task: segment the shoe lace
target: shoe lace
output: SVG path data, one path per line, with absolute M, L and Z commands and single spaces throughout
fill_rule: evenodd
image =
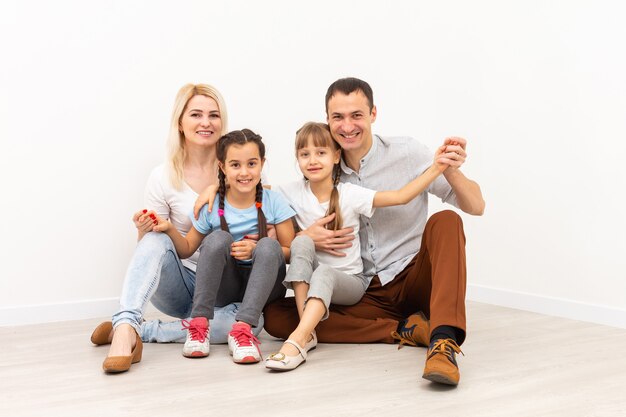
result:
M 199 323 L 192 320 L 191 322 L 186 320 L 182 320 L 182 330 L 188 330 L 191 336 L 191 339 L 195 341 L 204 342 L 209 329 Z
M 418 345 L 417 341 L 412 338 L 413 332 L 412 333 L 413 328 L 402 332 L 394 331 L 391 334 L 392 338 L 399 341 L 398 349 L 402 348 L 404 345 L 408 345 L 417 347 Z
M 261 344 L 261 343 L 254 335 L 251 331 L 249 327 L 240 326 L 242 327 L 237 327 L 232 329 L 229 334 L 234 338 L 239 346 L 252 346 L 252 343 Z
M 455 353 L 464 355 L 460 348 L 454 340 L 450 339 L 438 339 L 434 344 L 430 350 L 428 356 L 429 358 L 439 353 L 445 355 L 449 360 L 453 361 L 454 359 L 453 355 Z

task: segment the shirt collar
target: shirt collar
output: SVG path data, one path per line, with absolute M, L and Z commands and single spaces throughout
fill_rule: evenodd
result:
M 378 146 L 378 142 L 383 140 L 382 138 L 374 134 L 372 138 L 372 145 L 367 153 L 361 158 L 360 163 L 360 168 L 367 164 L 373 157 L 376 153 L 376 150 Z M 349 175 L 356 172 L 345 163 L 343 157 L 340 161 L 340 165 L 343 172 Z

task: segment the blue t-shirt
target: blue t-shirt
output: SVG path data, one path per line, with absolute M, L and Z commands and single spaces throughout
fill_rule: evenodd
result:
M 240 209 L 232 207 L 226 198 L 224 206 L 224 216 L 234 240 L 235 241 L 241 241 L 245 235 L 254 234 L 258 234 L 258 228 L 257 209 L 254 204 L 248 208 Z M 265 189 L 263 191 L 262 210 L 265 215 L 268 224 L 278 224 L 292 217 L 296 214 L 284 197 L 280 193 Z M 198 221 L 194 217 L 192 212 L 190 216 L 194 228 L 205 235 L 212 231 L 221 229 L 220 220 L 218 215 L 219 203 L 219 194 L 215 199 L 212 212 L 209 214 L 206 208 L 206 204 L 201 208 Z

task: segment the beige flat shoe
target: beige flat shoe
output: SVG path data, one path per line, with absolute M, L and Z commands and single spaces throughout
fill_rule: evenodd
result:
M 315 330 L 310 334 L 312 335 L 312 339 L 308 341 L 307 342 L 304 347 L 307 353 L 312 350 L 315 349 L 318 343 L 318 341 Z
M 266 368 L 278 371 L 289 371 L 294 369 L 306 361 L 307 351 L 297 343 L 295 341 L 288 339 L 283 343 L 288 343 L 294 346 L 299 352 L 299 354 L 292 356 L 288 356 L 281 352 L 275 353 L 271 355 L 266 359 L 265 364 Z

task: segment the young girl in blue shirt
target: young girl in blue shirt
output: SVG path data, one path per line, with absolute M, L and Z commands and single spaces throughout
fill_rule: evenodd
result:
M 193 226 L 184 237 L 166 220 L 156 217 L 154 230 L 166 233 L 172 240 L 180 258 L 187 258 L 200 247 L 191 320 L 183 322 L 189 333 L 182 351 L 185 357 L 203 357 L 209 354 L 209 320 L 213 318 L 214 308 L 241 300 L 241 307 L 235 317 L 236 321 L 228 337 L 228 344 L 235 363 L 253 363 L 261 361 L 260 343 L 250 330 L 258 324 L 263 307 L 268 303 L 284 296 L 286 290 L 282 284 L 285 273 L 285 262 L 289 259 L 291 242 L 295 234 L 291 219 L 295 213 L 281 194 L 262 188 L 261 172 L 265 159 L 265 147 L 260 136 L 248 129 L 227 133 L 218 141 L 217 156 L 219 163 L 219 193 L 210 212 L 203 210 L 197 220 L 191 215 Z M 277 240 L 267 237 L 267 223 L 275 226 Z M 255 234 L 259 235 L 259 241 L 245 237 Z

